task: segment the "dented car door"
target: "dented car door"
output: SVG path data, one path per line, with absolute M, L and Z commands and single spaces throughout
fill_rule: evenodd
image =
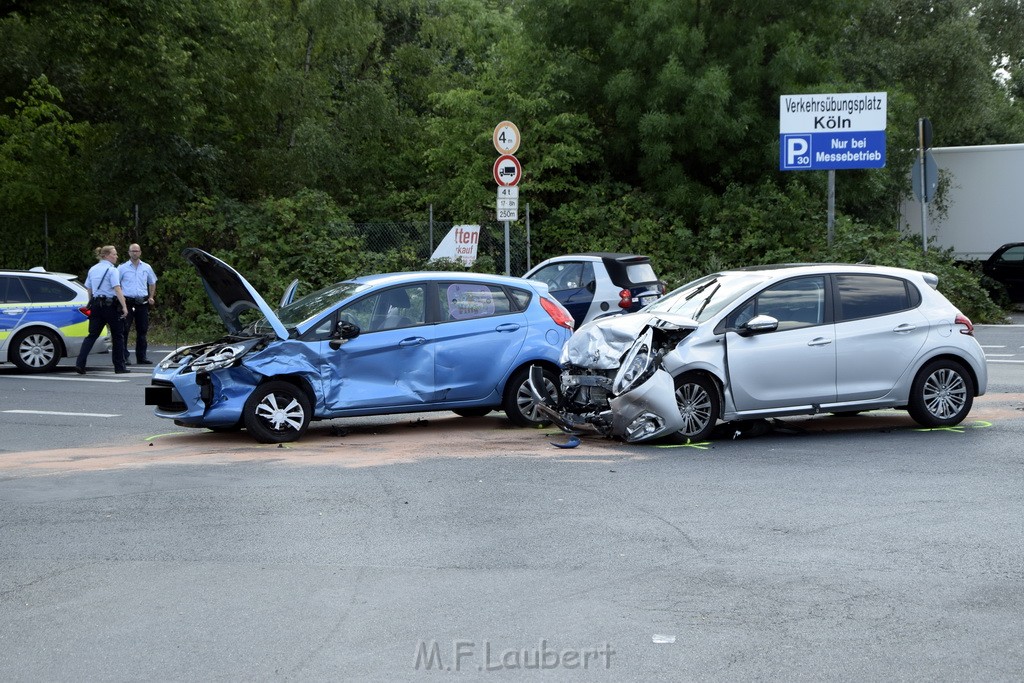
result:
M 334 348 L 325 341 L 321 376 L 326 405 L 330 412 L 354 409 L 421 405 L 433 401 L 436 395 L 434 378 L 435 334 L 433 326 L 426 324 L 425 285 L 416 285 L 388 290 L 361 299 L 339 311 L 339 320 L 356 324 L 361 330 L 359 335 Z

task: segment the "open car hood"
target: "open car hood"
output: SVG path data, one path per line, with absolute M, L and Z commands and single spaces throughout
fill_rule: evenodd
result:
M 206 252 L 196 248 L 187 248 L 182 251 L 183 258 L 194 266 L 203 283 L 214 308 L 222 319 L 229 333 L 236 335 L 240 334 L 244 326 L 241 321 L 242 314 L 248 310 L 258 310 L 266 319 L 279 339 L 287 339 L 289 334 L 273 310 L 253 287 L 236 271 L 226 263 Z

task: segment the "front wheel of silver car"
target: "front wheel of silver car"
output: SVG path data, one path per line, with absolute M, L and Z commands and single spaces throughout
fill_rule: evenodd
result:
M 263 443 L 280 443 L 298 440 L 305 431 L 311 420 L 309 399 L 301 389 L 293 384 L 283 381 L 271 381 L 257 387 L 244 404 L 243 419 L 246 428 L 256 441 Z
M 972 380 L 961 364 L 950 360 L 937 360 L 926 365 L 917 375 L 911 389 L 910 399 L 907 407 L 910 415 L 916 422 L 926 427 L 944 427 L 958 424 L 967 416 L 973 405 L 974 392 Z
M 12 338 L 10 358 L 16 366 L 24 372 L 44 372 L 52 370 L 58 366 L 61 356 L 61 344 L 55 333 L 45 329 L 24 330 Z
M 529 384 L 529 368 L 523 368 L 514 374 L 507 384 L 502 407 L 510 421 L 517 426 L 525 426 L 540 427 L 550 425 L 550 419 L 537 409 Z M 547 404 L 554 408 L 559 400 L 558 377 L 554 372 L 545 368 L 543 372 L 543 387 L 539 388 L 548 398 Z
M 681 442 L 699 442 L 708 439 L 716 426 L 720 411 L 720 402 L 718 390 L 713 380 L 705 374 L 691 372 L 679 376 L 675 381 L 675 397 L 677 406 L 685 426 L 673 435 L 674 439 Z

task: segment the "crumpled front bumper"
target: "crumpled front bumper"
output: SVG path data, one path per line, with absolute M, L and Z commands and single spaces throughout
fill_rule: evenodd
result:
M 673 377 L 666 370 L 656 370 L 652 376 L 638 387 L 608 401 L 611 409 L 598 414 L 601 424 L 559 411 L 549 406 L 538 387 L 543 385 L 542 373 L 535 367 L 530 374 L 530 390 L 537 407 L 563 431 L 578 434 L 596 434 L 621 438 L 628 442 L 643 441 L 663 437 L 683 428 L 684 422 L 675 400 L 675 389 Z
M 622 438 L 628 442 L 642 441 L 661 437 L 683 429 L 684 421 L 675 400 L 675 387 L 673 378 L 667 371 L 659 369 L 645 382 L 638 387 L 609 401 L 613 415 L 612 434 Z
M 241 420 L 245 403 L 259 382 L 259 376 L 242 365 L 208 373 L 182 372 L 182 368 L 155 372 L 151 385 L 146 387 L 145 404 L 156 406 L 153 412 L 156 416 L 169 419 L 186 426 L 203 427 L 223 427 L 236 425 Z

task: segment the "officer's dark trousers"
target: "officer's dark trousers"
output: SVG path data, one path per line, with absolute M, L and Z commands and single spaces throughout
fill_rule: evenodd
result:
M 109 327 L 109 332 L 113 346 L 111 354 L 115 370 L 125 370 L 125 357 L 123 323 L 121 316 L 121 308 L 116 299 L 96 305 L 91 311 L 88 334 L 84 341 L 76 362 L 78 368 L 85 370 L 88 356 L 105 326 Z
M 135 353 L 137 362 L 145 361 L 148 357 L 147 352 L 148 345 L 147 340 L 149 317 L 149 303 L 140 303 L 130 298 L 126 299 L 128 308 L 128 316 L 124 321 L 124 358 L 127 363 L 129 356 L 128 339 L 133 322 L 136 330 L 136 340 Z

